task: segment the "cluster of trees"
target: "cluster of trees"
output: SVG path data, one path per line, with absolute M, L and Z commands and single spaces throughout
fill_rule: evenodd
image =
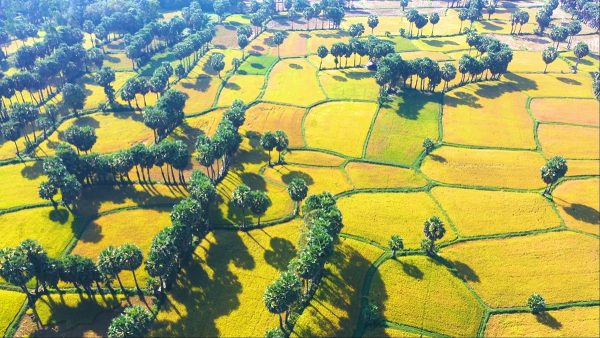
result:
M 109 246 L 101 252 L 96 262 L 89 258 L 71 253 L 59 259 L 49 257 L 44 248 L 35 241 L 28 239 L 15 248 L 6 248 L 0 249 L 0 276 L 10 283 L 21 288 L 28 298 L 31 304 L 34 304 L 35 297 L 48 292 L 50 287 L 60 291 L 58 284 L 61 281 L 72 284 L 79 292 L 83 291 L 90 296 L 95 292 L 91 289 L 95 286 L 99 294 L 103 294 L 101 282 L 112 294 L 116 294 L 111 284 L 116 278 L 124 295 L 128 295 L 120 279 L 119 274 L 124 271 L 132 271 L 138 290 L 140 289 L 135 278 L 135 270 L 139 268 L 143 261 L 143 255 L 141 249 L 135 245 L 127 243 L 119 247 Z M 27 286 L 28 281 L 35 278 L 35 286 L 32 294 Z
M 559 0 L 550 0 L 545 3 L 543 7 L 537 12 L 535 18 L 538 25 L 534 32 L 539 35 L 543 34 L 545 29 L 548 28 L 552 20 L 553 11 L 557 8 L 559 4 Z
M 183 122 L 184 113 L 183 110 L 187 99 L 187 95 L 174 89 L 168 89 L 160 97 L 155 105 L 145 107 L 143 114 L 143 120 L 145 125 L 149 128 L 153 130 L 155 142 L 156 144 Z
M 560 156 L 554 156 L 548 160 L 546 164 L 541 168 L 541 178 L 547 185 L 543 193 L 544 196 L 548 196 L 551 192 L 553 185 L 557 183 L 560 178 L 564 177 L 568 170 L 567 160 Z
M 42 128 L 45 138 L 46 130 L 56 124 L 56 110 L 54 106 L 50 107 L 51 114 L 43 114 L 55 117 L 50 119 L 40 114 L 39 108 L 31 103 L 15 103 L 7 110 L 0 112 L 0 135 L 5 139 L 14 143 L 17 156 L 20 156 L 20 150 L 17 142 L 22 135 L 28 149 L 32 148 L 39 141 L 37 131 Z M 31 132 L 33 139 L 29 136 Z
M 437 255 L 439 248 L 436 243 L 436 241 L 444 237 L 446 231 L 443 223 L 437 216 L 433 216 L 424 222 L 424 233 L 425 237 L 421 243 L 421 247 L 427 255 L 433 256 Z
M 231 204 L 236 207 L 242 210 L 242 222 L 243 223 L 236 225 L 242 229 L 246 227 L 245 220 L 246 213 L 249 209 L 254 215 L 258 217 L 258 224 L 260 227 L 260 218 L 272 203 L 269 197 L 265 192 L 258 190 L 253 190 L 245 184 L 241 184 L 234 189 L 231 196 Z
M 239 130 L 240 126 L 244 123 L 247 106 L 240 100 L 235 100 L 230 108 L 224 113 L 215 133 L 212 138 L 203 134 L 198 136 L 195 146 L 197 152 L 196 159 L 201 165 L 205 166 L 210 179 L 216 182 L 223 178 L 227 172 L 230 165 L 233 154 L 238 150 L 242 140 Z
M 459 29 L 459 34 L 462 33 L 463 23 L 464 21 L 468 20 L 470 21 L 470 25 L 469 29 L 471 29 L 474 22 L 481 20 L 483 16 L 483 11 L 486 6 L 484 0 L 465 0 L 464 7 L 459 10 L 458 16 L 461 23 Z
M 134 34 L 125 34 L 124 39 L 126 56 L 132 61 L 132 65 L 134 70 L 140 65 L 145 63 L 150 59 L 151 55 L 162 49 L 175 43 L 181 39 L 181 36 L 186 26 L 185 20 L 178 16 L 173 18 L 168 22 L 160 22 L 154 21 L 147 24 Z
M 279 315 L 280 323 L 279 330 L 284 330 L 284 321 L 287 327 L 289 313 L 296 304 L 307 301 L 311 293 L 315 291 L 324 270 L 324 265 L 332 254 L 340 232 L 342 228 L 342 215 L 336 205 L 335 198 L 329 193 L 325 192 L 318 195 L 312 195 L 307 198 L 303 207 L 303 220 L 304 228 L 300 239 L 298 255 L 290 261 L 287 271 L 282 272 L 280 276 L 266 288 L 263 298 L 265 305 L 269 312 Z
M 345 15 L 345 6 L 348 1 L 340 0 L 322 0 L 318 2 L 314 2 L 311 7 L 310 1 L 304 0 L 284 0 L 283 4 L 291 23 L 291 29 L 293 30 L 294 21 L 302 17 L 305 19 L 307 26 L 307 30 L 310 29 L 310 21 L 313 19 L 319 18 L 321 22 L 321 29 L 324 29 L 326 22 L 329 29 L 339 27 Z M 318 23 L 316 21 L 314 29 L 318 29 Z
M 591 0 L 561 0 L 561 7 L 568 13 L 569 13 L 576 18 L 586 23 L 596 30 L 600 29 L 600 5 L 597 1 Z M 554 1 L 558 0 L 551 0 Z
M 358 66 L 362 63 L 362 57 L 367 56 L 371 62 L 375 62 L 385 56 L 394 52 L 395 50 L 393 44 L 389 41 L 380 39 L 370 34 L 367 39 L 359 39 L 358 36 L 351 38 L 348 44 L 341 42 L 334 43 L 329 51 L 326 46 L 319 46 L 316 53 L 321 59 L 319 68 L 321 69 L 323 59 L 330 55 L 334 56 L 334 61 L 336 68 L 341 67 L 342 58 L 345 58 L 345 63 L 343 67 L 348 67 L 348 59 L 353 56 L 355 68 L 357 66 L 356 59 L 357 54 L 359 58 Z
M 172 48 L 175 55 L 180 62 L 179 66 L 182 66 L 186 74 L 190 71 L 200 58 L 208 51 L 210 42 L 211 42 L 215 34 L 215 30 L 211 27 L 196 32 L 187 36 L 184 40 L 176 44 Z M 183 77 L 179 72 L 177 72 L 179 78 Z
M 409 28 L 408 32 L 411 39 L 413 36 L 413 24 L 417 30 L 416 37 L 423 37 L 423 32 L 422 34 L 423 28 L 428 24 L 426 23 L 431 23 L 432 27 L 431 32 L 431 36 L 433 36 L 434 30 L 435 25 L 439 22 L 440 18 L 439 14 L 435 12 L 430 15 L 429 17 L 425 14 L 421 14 L 415 9 L 411 9 L 406 13 L 406 17 L 409 23 Z
M 153 314 L 145 308 L 138 305 L 125 307 L 124 311 L 112 320 L 108 329 L 107 334 L 108 338 L 142 337 L 145 336 L 146 332 L 150 326 L 154 318 Z
M 190 260 L 196 247 L 209 231 L 209 209 L 211 204 L 215 203 L 217 193 L 212 181 L 203 173 L 199 171 L 194 171 L 191 176 L 188 187 L 191 196 L 182 200 L 174 206 L 171 212 L 172 225 L 164 228 L 154 237 L 145 264 L 145 268 L 150 276 L 149 286 L 153 287 L 155 292 L 163 293 L 172 282 L 183 265 Z
M 401 82 L 405 88 L 407 84 L 410 79 L 410 88 L 413 88 L 413 76 L 417 74 L 417 81 L 414 81 L 414 89 L 433 91 L 444 80 L 444 90 L 448 89 L 448 82 L 454 79 L 457 74 L 457 68 L 451 63 L 446 63 L 441 68 L 437 62 L 427 57 L 413 60 L 403 60 L 400 54 L 394 53 L 383 57 L 378 64 L 375 74 L 375 79 L 381 87 L 383 92 L 392 90 Z M 498 79 L 500 75 L 506 72 L 513 55 L 511 49 L 505 44 L 492 37 L 477 34 L 474 30 L 467 35 L 467 41 L 471 48 L 475 47 L 479 54 L 476 58 L 467 53 L 460 57 L 458 71 L 461 75 L 460 85 L 470 81 L 482 80 L 485 72 L 485 79 Z M 428 79 L 427 86 L 425 86 L 425 79 Z M 420 86 L 417 86 L 420 78 Z
M 279 164 L 283 163 L 282 154 L 283 152 L 287 151 L 289 143 L 289 139 L 286 133 L 282 130 L 278 130 L 274 132 L 270 131 L 266 132 L 261 136 L 260 143 L 264 150 L 268 151 L 269 157 L 269 166 L 273 166 L 271 159 L 271 151 L 275 149 L 278 153 L 278 160 L 275 164 Z
M 523 25 L 529 22 L 530 17 L 528 12 L 524 10 L 518 9 L 516 11 L 511 14 L 511 34 L 516 34 L 520 35 Z M 518 32 L 517 30 L 517 26 L 519 27 Z
M 121 89 L 120 94 L 121 99 L 127 102 L 130 108 L 134 108 L 130 102 L 135 101 L 136 109 L 141 109 L 137 97 L 138 94 L 142 95 L 144 106 L 146 106 L 146 95 L 150 93 L 155 93 L 160 102 L 160 96 L 164 94 L 170 95 L 174 95 L 172 91 L 165 92 L 170 86 L 169 78 L 176 72 L 179 77 L 179 72 L 177 68 L 174 70 L 170 63 L 164 61 L 160 66 L 156 68 L 151 78 L 141 77 L 133 77 L 126 82 Z M 103 67 L 99 73 L 98 82 L 104 89 L 110 103 L 112 98 L 114 102 L 114 90 L 110 82 L 114 81 L 114 71 Z M 100 76 L 106 76 L 107 76 L 100 80 Z

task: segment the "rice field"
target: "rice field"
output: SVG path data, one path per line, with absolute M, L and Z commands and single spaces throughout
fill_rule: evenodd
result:
M 600 223 L 600 180 L 596 178 L 584 180 L 566 181 L 559 185 L 554 191 L 554 200 L 557 206 L 558 211 L 568 227 L 594 234 L 599 235 L 600 231 L 599 227 Z

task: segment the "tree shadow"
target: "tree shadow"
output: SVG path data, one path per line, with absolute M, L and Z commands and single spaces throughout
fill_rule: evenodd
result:
M 423 39 L 422 42 L 430 46 L 440 48 L 447 46 L 450 46 L 459 45 L 459 43 L 455 41 L 451 40 L 446 40 L 434 39 L 428 40 L 430 39 Z
M 434 154 L 428 154 L 429 158 L 431 158 L 431 160 L 441 163 L 445 163 L 447 162 L 446 158 L 445 158 L 442 156 Z
M 474 108 L 482 108 L 482 105 L 478 103 L 479 99 L 478 97 L 470 93 L 461 91 L 457 91 L 452 94 L 454 95 L 449 95 L 445 96 L 444 100 L 444 104 L 448 106 L 454 107 L 458 107 L 459 105 L 463 105 L 468 106 Z
M 480 279 L 476 272 L 468 265 L 462 262 L 458 261 L 449 261 L 452 272 L 454 275 L 468 282 L 480 282 Z
M 240 174 L 241 181 L 248 186 L 253 189 L 256 190 L 266 191 L 266 183 L 265 179 L 261 176 L 255 173 L 247 172 L 245 172 Z
M 304 172 L 300 171 L 290 171 L 287 173 L 282 175 L 282 180 L 286 185 L 290 183 L 293 179 L 297 178 L 301 178 L 305 181 L 307 185 L 311 185 L 315 183 L 312 177 L 308 174 Z
M 348 81 L 347 78 L 339 75 L 336 75 L 332 76 L 333 79 L 340 82 L 346 82 Z
M 202 92 L 206 92 L 210 87 L 213 79 L 211 76 L 205 74 L 201 74 L 203 75 L 200 75 L 196 78 L 194 83 L 191 83 L 187 81 L 184 81 L 180 82 L 183 88 L 189 89 L 192 90 L 197 90 Z
M 233 82 L 227 82 L 224 86 L 225 88 L 230 90 L 239 91 L 241 88 L 242 87 L 238 84 Z
M 292 242 L 284 238 L 275 237 L 270 239 L 271 250 L 267 249 L 264 253 L 265 260 L 268 264 L 281 271 L 286 270 L 289 262 L 296 254 L 296 250 Z
M 293 69 L 298 70 L 303 69 L 305 68 L 301 65 L 296 63 L 290 63 L 288 66 Z
M 503 27 L 488 20 L 481 20 L 480 22 L 481 24 L 483 29 L 491 31 L 499 31 L 503 29 Z
M 567 207 L 563 207 L 563 209 L 568 214 L 577 220 L 592 224 L 599 225 L 600 223 L 600 212 L 593 208 L 585 205 L 579 204 L 572 204 Z
M 70 213 L 65 209 L 54 209 L 50 211 L 49 216 L 50 220 L 54 222 L 57 222 L 61 224 L 65 224 L 68 222 Z
M 572 85 L 579 85 L 583 84 L 581 82 L 570 78 L 562 77 L 557 77 L 557 81 L 558 80 L 564 83 Z
M 22 177 L 27 178 L 25 179 L 33 180 L 38 178 L 44 175 L 43 168 L 43 162 L 41 161 L 35 161 L 31 162 L 27 162 L 25 166 L 21 169 L 21 173 Z
M 555 330 L 557 330 L 561 329 L 563 325 L 554 317 L 549 313 L 549 312 L 545 311 L 536 314 L 536 320 L 540 323 L 549 327 Z
M 403 261 L 399 261 L 402 266 L 403 271 L 408 275 L 415 279 L 422 280 L 424 276 L 424 275 L 423 271 L 418 268 L 418 266 Z

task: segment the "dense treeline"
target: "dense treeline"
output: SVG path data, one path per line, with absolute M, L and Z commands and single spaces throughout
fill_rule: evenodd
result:
M 338 240 L 338 236 L 343 226 L 341 213 L 336 205 L 334 197 L 329 193 L 325 192 L 317 195 L 312 195 L 307 198 L 303 206 L 303 227 L 299 242 L 297 255 L 290 262 L 287 270 L 281 273 L 279 277 L 266 288 L 263 298 L 265 305 L 269 312 L 279 315 L 280 327 L 267 334 L 277 336 L 278 332 L 287 335 L 289 314 L 297 306 L 302 306 L 306 304 L 314 293 L 324 272 L 326 262 L 333 253 L 335 245 Z

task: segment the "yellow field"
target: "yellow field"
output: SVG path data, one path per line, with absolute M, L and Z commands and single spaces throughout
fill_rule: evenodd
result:
M 600 109 L 600 105 L 598 101 L 593 99 L 579 99 L 557 98 L 536 98 L 531 101 L 530 108 L 535 117 L 540 121 L 559 122 L 579 124 L 587 124 L 597 126 L 600 122 L 600 116 L 598 112 Z
M 380 109 L 368 142 L 366 158 L 376 160 L 407 165 L 411 165 L 423 151 L 422 144 L 425 138 L 430 138 L 434 140 L 438 139 L 438 119 L 441 97 L 436 95 L 414 94 L 409 92 L 398 98 L 387 106 Z
M 362 153 L 365 140 L 368 133 L 370 124 L 377 109 L 376 103 L 354 102 L 329 102 L 315 107 L 310 110 L 304 122 L 305 134 L 307 144 L 312 147 L 318 148 L 322 148 L 334 151 L 347 155 L 355 157 L 360 157 Z M 352 135 L 351 139 L 347 135 Z
M 399 330 L 393 328 L 387 327 L 369 327 L 364 331 L 363 337 L 370 337 L 374 338 L 389 337 L 428 337 L 427 335 L 423 335 L 415 333 Z
M 178 283 L 168 295 L 167 299 L 157 317 L 151 336 L 262 336 L 265 331 L 278 326 L 278 317 L 268 312 L 264 305 L 262 296 L 266 286 L 272 282 L 295 254 L 295 245 L 299 237 L 299 220 L 263 229 L 246 232 L 216 231 L 210 234 L 200 245 L 196 251 L 197 256 L 186 269 L 178 275 Z
M 588 55 L 580 60 L 577 68 L 579 72 L 590 72 L 597 71 L 599 67 L 599 60 L 590 55 Z M 577 61 L 577 59 L 572 51 L 566 51 L 568 52 L 563 52 L 560 56 L 565 58 L 567 60 L 574 66 Z
M 302 106 L 307 106 L 325 99 L 325 97 L 319 85 L 314 66 L 304 59 L 286 59 L 279 62 L 275 65 L 270 74 L 267 88 L 262 98 L 263 100 L 290 104 Z
M 564 96 L 567 92 L 569 97 L 591 98 L 593 94 L 591 90 L 591 76 L 582 72 L 575 74 L 520 74 L 508 73 L 502 77 L 502 82 L 511 82 L 517 89 L 530 96 L 534 97 L 538 96 L 553 97 L 559 97 Z
M 162 229 L 170 224 L 170 208 L 163 209 L 140 209 L 123 211 L 102 216 L 87 225 L 72 253 L 88 257 L 95 261 L 102 250 L 110 245 L 115 246 L 120 246 L 127 243 L 131 243 L 137 245 L 145 255 L 149 250 L 153 237 Z M 129 271 L 125 271 L 120 274 L 121 279 L 126 287 L 135 287 L 133 275 Z M 143 265 L 136 270 L 139 286 L 144 287 L 148 275 Z
M 218 77 L 201 74 L 183 79 L 176 84 L 173 88 L 187 94 L 188 96 L 184 110 L 184 114 L 192 114 L 204 111 L 213 106 L 214 101 L 219 88 L 222 82 Z
M 504 94 L 502 89 L 503 83 L 494 84 L 471 84 L 451 91 L 444 97 L 444 116 L 443 120 L 444 134 L 444 141 L 461 144 L 532 149 L 536 147 L 533 133 L 533 122 L 525 107 L 527 96 L 518 92 Z M 483 92 L 492 93 L 496 93 L 492 96 L 480 96 Z M 490 125 L 497 132 L 490 134 Z
M 295 164 L 299 164 L 321 166 L 329 166 L 336 167 L 341 165 L 345 160 L 340 157 L 326 153 L 316 151 L 302 150 L 293 150 L 286 153 L 285 158 L 286 163 Z
M 259 95 L 265 79 L 263 75 L 234 75 L 225 83 L 218 100 L 218 106 L 230 106 L 235 99 L 240 99 L 247 104 L 255 100 Z
M 41 162 L 26 162 L 28 163 L 0 166 L 0 191 L 2 191 L 2 199 L 0 199 L 0 209 L 5 209 L 25 205 L 47 202 L 39 197 L 38 190 L 40 183 L 46 180 L 43 171 Z M 58 196 L 55 200 L 61 199 Z
M 345 174 L 340 170 L 335 168 L 321 167 L 313 167 L 293 165 L 285 165 L 266 169 L 264 173 L 265 177 L 283 185 L 287 185 L 294 178 L 298 177 L 304 179 L 309 189 L 309 194 L 316 194 L 327 191 L 335 194 L 350 190 L 353 188 Z
M 377 100 L 379 93 L 379 87 L 376 83 L 370 71 L 362 69 L 354 70 L 337 70 L 323 71 L 319 72 L 319 79 L 322 85 L 326 95 L 330 98 L 339 99 L 348 99 Z
M 109 53 L 105 54 L 103 66 L 111 67 L 116 71 L 133 71 L 133 66 L 131 60 L 127 57 L 125 53 L 117 52 L 119 53 Z
M 325 267 L 328 272 L 321 282 L 319 287 L 310 304 L 303 312 L 296 323 L 292 336 L 297 337 L 329 337 L 333 336 L 348 337 L 352 335 L 360 313 L 360 305 L 361 301 L 360 292 L 367 271 L 373 262 L 382 252 L 378 248 L 349 239 L 342 238 L 336 247 L 334 254 L 329 260 Z
M 600 203 L 600 179 L 595 179 L 568 181 L 562 183 L 553 191 L 554 201 L 557 205 L 560 214 L 567 226 L 593 234 L 600 235 L 600 210 L 598 210 Z
M 445 52 L 461 50 L 469 48 L 464 35 L 459 36 L 426 38 L 413 40 L 412 41 L 416 48 L 420 50 L 432 51 Z M 455 33 L 458 32 L 458 27 L 454 27 Z M 436 30 L 441 28 L 443 26 L 438 26 Z
M 350 37 L 348 33 L 344 31 L 324 30 L 319 30 L 315 31 L 311 31 L 310 36 L 308 40 L 308 53 L 316 54 L 316 52 L 319 46 L 324 45 L 329 49 L 334 43 L 338 42 L 342 42 L 347 43 Z M 333 61 L 333 57 L 329 56 L 327 58 Z
M 568 171 L 566 176 L 591 175 L 600 176 L 600 162 L 597 160 L 568 160 Z
M 573 337 L 596 337 L 600 335 L 599 327 L 600 321 L 599 315 L 600 311 L 599 307 L 582 307 L 580 308 L 571 308 L 546 312 L 542 315 L 533 315 L 529 313 L 507 314 L 502 314 L 492 315 L 489 320 L 485 331 L 485 336 L 492 337 L 510 336 L 515 337 L 548 337 L 552 336 Z
M 378 268 L 379 273 L 371 285 L 370 298 L 376 302 L 386 320 L 452 336 L 476 336 L 483 313 L 483 308 L 460 280 L 455 277 L 443 265 L 425 257 L 413 257 L 409 256 L 387 261 Z
M 283 43 L 279 48 L 279 55 L 282 57 L 289 57 L 304 56 L 310 53 L 315 52 L 307 50 L 307 41 L 310 35 L 306 32 L 289 32 Z M 277 45 L 271 44 L 270 54 L 277 56 Z
M 513 59 L 509 65 L 508 70 L 512 72 L 543 72 L 546 65 L 542 58 L 542 53 L 539 51 L 513 51 Z M 559 58 L 558 57 L 555 61 L 548 65 L 547 72 L 550 73 L 571 73 L 570 67 L 566 62 Z
M 73 216 L 64 208 L 60 208 L 56 211 L 51 207 L 42 207 L 40 208 L 28 209 L 1 215 L 0 216 L 0 233 L 4 234 L 0 237 L 0 247 L 15 247 L 25 240 L 30 239 L 37 241 L 47 251 L 49 256 L 54 257 L 59 256 L 69 243 L 76 232 L 83 225 L 81 220 L 74 220 Z
M 290 147 L 300 147 L 304 146 L 301 127 L 302 118 L 306 110 L 303 108 L 265 103 L 259 103 L 249 108 L 246 113 L 246 119 L 242 128 L 245 130 L 262 133 L 269 131 L 282 130 L 288 135 Z
M 533 293 L 540 293 L 545 299 L 547 304 L 559 303 L 572 301 L 597 300 L 600 296 L 597 286 L 599 282 L 599 256 L 598 239 L 570 232 L 556 232 L 520 237 L 474 241 L 454 245 L 441 250 L 441 255 L 452 262 L 474 290 L 478 293 L 487 304 L 494 307 L 526 306 L 527 298 Z
M 0 335 L 4 336 L 6 330 L 15 318 L 24 302 L 26 297 L 24 293 L 4 290 L 0 290 Z
M 95 216 L 100 213 L 122 208 L 137 206 L 143 207 L 146 206 L 167 205 L 174 204 L 179 200 L 186 197 L 187 193 L 180 188 L 160 184 L 148 185 L 134 184 L 136 185 L 111 186 L 103 185 L 92 187 L 84 187 L 81 199 L 77 203 L 78 208 L 83 215 Z M 133 173 L 132 179 L 136 176 Z
M 510 151 L 470 149 L 450 147 L 442 147 L 434 152 L 425 159 L 421 168 L 426 175 L 435 180 L 455 184 L 516 188 L 541 188 L 546 186 L 539 176 L 539 170 L 545 163 L 544 159 L 537 153 L 524 151 Z
M 417 193 L 360 193 L 338 199 L 338 205 L 344 217 L 344 227 L 342 232 L 363 237 L 386 246 L 391 236 L 395 234 L 399 235 L 403 238 L 405 247 L 412 249 L 420 248 L 420 242 L 424 238 L 423 225 L 426 220 L 433 216 L 439 217 L 445 222 L 446 234 L 441 242 L 453 239 L 455 235 L 441 212 L 427 193 L 421 192 Z M 377 208 L 369 208 L 370 205 Z
M 97 140 L 91 151 L 101 153 L 113 152 L 121 149 L 128 148 L 138 143 L 144 143 L 148 144 L 153 143 L 154 139 L 152 130 L 145 126 L 140 112 L 127 112 L 125 113 L 96 113 L 69 120 L 61 125 L 56 132 L 40 145 L 38 155 L 52 155 L 60 142 L 66 142 L 63 138 L 63 134 L 67 128 L 74 124 L 81 126 L 89 126 L 95 129 Z
M 379 22 L 377 27 L 373 31 L 373 35 L 383 35 L 388 32 L 394 35 L 399 34 L 399 29 L 406 26 L 408 22 L 403 16 L 378 16 Z M 367 16 L 349 16 L 344 19 L 340 27 L 347 30 L 352 24 L 358 23 L 362 23 L 365 28 L 365 35 L 371 34 L 371 29 L 367 23 Z
M 560 226 L 560 220 L 548 202 L 539 193 L 523 193 L 450 188 L 437 187 L 432 190 L 433 197 L 438 200 L 463 236 L 473 236 L 525 231 L 529 230 L 551 228 Z
M 410 52 L 405 52 L 401 53 L 401 57 L 406 60 L 414 60 L 414 59 L 427 57 L 439 62 L 442 61 L 452 60 L 453 59 L 450 55 L 437 51 L 408 51 Z
M 213 136 L 222 118 L 225 108 L 221 109 L 217 109 L 201 115 L 185 119 L 183 124 L 176 128 L 171 135 L 174 139 L 179 139 L 193 146 L 198 135 L 205 134 L 209 136 Z
M 406 187 L 421 187 L 426 185 L 427 181 L 419 175 L 413 170 L 396 167 L 374 164 L 363 162 L 350 162 L 344 167 L 349 176 L 355 188 L 361 189 L 366 188 L 383 188 Z
M 587 159 L 600 159 L 600 129 L 596 127 L 584 127 L 565 125 L 541 124 L 538 129 L 538 136 L 544 152 L 548 157 L 559 155 L 566 158 Z
M 98 108 L 100 104 L 107 102 L 107 98 L 102 87 L 97 84 L 94 78 L 90 76 L 86 76 L 82 81 L 87 97 L 85 103 L 84 109 L 94 109 Z M 133 72 L 115 72 L 115 81 L 111 84 L 115 90 L 119 90 L 125 83 L 128 80 L 136 74 Z

